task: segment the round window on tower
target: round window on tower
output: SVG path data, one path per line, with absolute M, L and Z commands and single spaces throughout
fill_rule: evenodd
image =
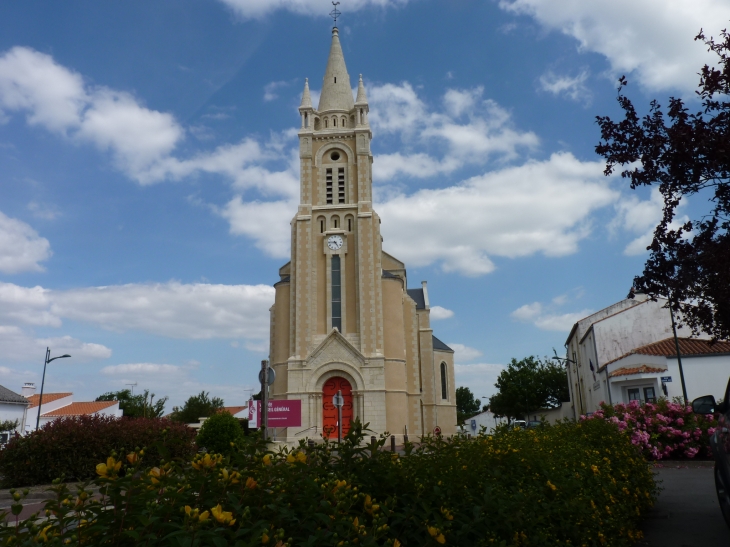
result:
M 337 151 L 335 151 L 331 153 L 330 157 L 332 161 L 336 161 L 340 159 L 340 153 Z

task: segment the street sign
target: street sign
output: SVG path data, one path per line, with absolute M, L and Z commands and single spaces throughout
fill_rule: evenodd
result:
M 660 378 L 662 383 L 667 383 L 672 382 L 672 377 L 670 376 L 665 376 Z
M 269 386 L 273 384 L 275 380 L 276 375 L 274 369 L 272 368 L 268 368 L 268 381 L 266 382 Z M 260 383 L 264 383 L 264 371 L 262 368 L 259 373 L 258 378 Z
M 344 398 L 339 391 L 333 397 L 333 404 L 334 406 L 339 408 L 343 406 L 344 404 Z
M 434 435 L 439 436 L 440 436 L 442 432 L 441 433 L 441 429 L 439 426 L 435 426 L 433 430 Z

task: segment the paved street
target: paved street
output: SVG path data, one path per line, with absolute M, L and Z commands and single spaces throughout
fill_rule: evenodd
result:
M 646 542 L 641 544 L 646 547 L 730 547 L 730 531 L 725 524 L 720 512 L 715 492 L 712 463 L 708 462 L 699 466 L 687 467 L 682 464 L 655 469 L 657 477 L 664 489 L 660 494 L 657 503 L 643 527 Z

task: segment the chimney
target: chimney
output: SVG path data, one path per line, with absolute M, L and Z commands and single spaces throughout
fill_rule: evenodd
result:
M 34 395 L 36 390 L 35 384 L 31 382 L 27 382 L 23 384 L 21 396 L 28 398 Z

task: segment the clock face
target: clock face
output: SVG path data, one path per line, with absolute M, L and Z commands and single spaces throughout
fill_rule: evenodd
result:
M 330 250 L 338 250 L 342 247 L 343 243 L 343 238 L 338 235 L 331 235 L 327 240 L 327 244 Z

